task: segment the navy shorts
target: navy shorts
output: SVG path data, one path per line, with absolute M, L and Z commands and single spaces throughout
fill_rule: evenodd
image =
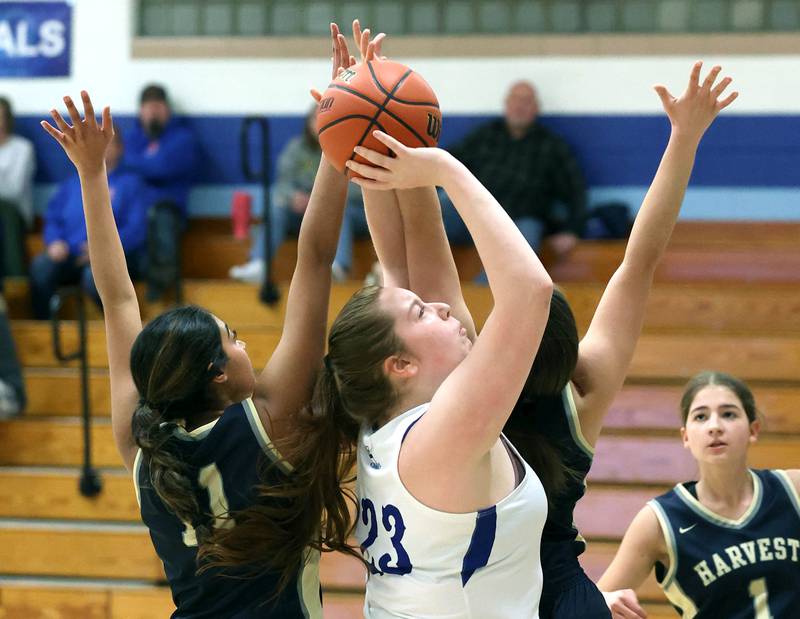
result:
M 545 586 L 540 603 L 539 612 L 540 619 L 611 619 L 611 614 L 606 604 L 604 597 L 595 584 L 582 571 L 566 581 L 550 589 Z

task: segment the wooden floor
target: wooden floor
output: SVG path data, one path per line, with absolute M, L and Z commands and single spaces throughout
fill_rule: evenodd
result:
M 767 419 L 766 429 L 750 454 L 753 467 L 800 468 L 800 225 L 694 223 L 679 225 L 656 279 L 642 335 L 626 385 L 613 404 L 597 449 L 586 498 L 578 506 L 576 519 L 589 544 L 582 563 L 594 579 L 604 571 L 632 517 L 647 500 L 695 474 L 694 464 L 679 442 L 677 403 L 683 382 L 695 372 L 713 367 L 747 378 Z M 6 293 L 15 338 L 24 367 L 30 405 L 24 418 L 0 423 L 0 618 L 146 619 L 167 616 L 173 608 L 168 591 L 162 586 L 164 575 L 139 517 L 131 480 L 122 468 L 111 438 L 107 360 L 101 314 L 92 309 L 89 332 L 90 392 L 93 418 L 92 454 L 101 471 L 103 493 L 91 500 L 77 493 L 81 456 L 80 377 L 75 363 L 61 364 L 53 356 L 50 325 L 29 320 L 29 292 L 25 280 L 7 280 Z M 257 287 L 224 280 L 229 266 L 246 260 L 247 247 L 234 239 L 220 222 L 193 222 L 183 246 L 186 300 L 207 307 L 240 331 L 256 368 L 263 365 L 276 346 L 285 315 L 285 283 L 291 275 L 296 246 L 290 242 L 281 248 L 274 269 L 284 295 L 273 308 L 257 302 Z M 585 331 L 607 280 L 624 255 L 623 243 L 584 243 L 565 262 L 548 264 L 572 304 L 581 333 Z M 341 619 L 360 616 L 365 576 L 361 564 L 345 556 L 325 555 L 322 565 L 326 618 Z M 479 326 L 492 308 L 489 290 L 467 283 L 481 268 L 474 251 L 459 247 L 455 253 L 467 300 Z M 654 618 L 675 617 L 651 576 L 639 593 Z M 334 286 L 331 299 L 331 320 L 360 284 L 356 281 Z M 361 277 L 374 259 L 368 244 L 357 245 L 355 274 Z M 76 324 L 68 319 L 61 328 L 66 348 L 76 343 Z M 165 308 L 163 304 L 142 305 L 144 315 L 150 318 Z M 41 247 L 41 239 L 32 237 L 28 247 L 33 253 Z

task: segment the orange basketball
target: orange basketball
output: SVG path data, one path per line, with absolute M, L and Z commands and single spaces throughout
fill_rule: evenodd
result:
M 387 154 L 389 150 L 371 135 L 377 129 L 390 135 L 405 145 L 411 147 L 436 146 L 441 130 L 441 114 L 436 95 L 424 79 L 410 68 L 397 62 L 385 60 L 358 64 L 344 71 L 329 85 L 318 106 L 317 123 L 320 145 L 327 159 L 340 171 L 344 171 L 347 159 L 364 160 L 354 154 L 353 147 L 360 145 Z

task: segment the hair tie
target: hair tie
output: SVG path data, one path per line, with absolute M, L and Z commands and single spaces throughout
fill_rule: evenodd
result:
M 328 356 L 327 354 L 323 356 L 323 362 L 326 369 L 332 374 L 334 374 L 334 370 L 331 363 L 329 355 Z

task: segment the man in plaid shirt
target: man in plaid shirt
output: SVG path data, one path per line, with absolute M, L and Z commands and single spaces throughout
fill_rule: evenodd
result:
M 558 256 L 563 256 L 573 249 L 582 230 L 586 206 L 586 188 L 582 173 L 567 144 L 559 137 L 536 122 L 539 111 L 535 88 L 529 82 L 521 81 L 512 85 L 506 97 L 504 118 L 492 121 L 476 129 L 461 142 L 450 149 L 491 192 L 512 218 L 532 247 L 537 250 L 544 237 Z M 449 202 L 445 201 L 443 207 L 446 228 L 451 241 L 457 244 L 469 242 L 469 236 L 464 225 Z

